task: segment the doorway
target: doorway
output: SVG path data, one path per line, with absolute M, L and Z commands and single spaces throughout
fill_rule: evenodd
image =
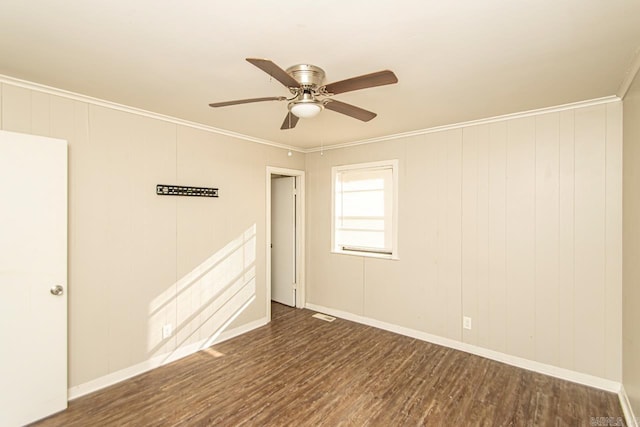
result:
M 267 167 L 266 186 L 267 193 L 266 220 L 267 236 L 266 241 L 267 267 L 266 271 L 267 303 L 267 318 L 271 320 L 271 300 L 293 307 L 303 308 L 305 300 L 304 241 L 304 192 L 305 188 L 304 171 L 271 167 Z

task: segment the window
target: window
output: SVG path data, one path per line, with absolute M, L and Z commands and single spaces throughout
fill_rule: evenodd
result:
M 332 167 L 333 198 L 332 205 L 332 252 L 383 258 L 397 259 L 397 180 L 398 160 L 387 161 Z

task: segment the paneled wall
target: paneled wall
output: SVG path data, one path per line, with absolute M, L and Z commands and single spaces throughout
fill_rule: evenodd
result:
M 615 381 L 621 380 L 622 166 L 622 103 L 614 102 L 466 127 L 362 146 L 356 146 L 307 155 L 308 203 L 308 301 L 313 304 L 480 346 L 484 348 Z M 338 165 L 394 158 L 400 159 L 399 206 L 399 261 L 330 254 L 330 167 Z M 462 316 L 472 317 L 472 330 L 462 329 Z
M 623 315 L 623 384 L 636 417 L 640 417 L 640 311 L 637 307 L 640 303 L 640 152 L 640 75 L 636 75 L 635 79 L 624 99 L 624 244 Z
M 247 324 L 265 317 L 265 166 L 307 170 L 307 302 L 615 381 L 621 380 L 622 228 L 622 107 L 619 101 L 409 137 L 380 143 L 287 157 L 286 151 L 124 111 L 5 83 L 1 85 L 0 127 L 5 130 L 62 138 L 70 141 L 69 242 L 69 326 L 70 386 L 81 385 L 211 338 L 229 317 L 241 312 L 230 328 Z M 331 166 L 399 158 L 399 261 L 330 254 Z M 220 199 L 158 197 L 153 191 L 158 182 L 220 187 Z M 162 339 L 161 327 L 171 322 L 176 330 L 170 339 Z M 472 330 L 462 329 L 462 316 L 472 317 Z
M 1 87 L 0 123 L 3 130 L 62 138 L 69 141 L 69 383 L 72 388 L 176 352 L 214 337 L 229 320 L 238 314 L 230 329 L 262 319 L 266 317 L 265 262 L 265 179 L 267 165 L 298 169 L 305 167 L 303 155 L 288 157 L 286 151 L 116 109 L 54 95 L 5 83 Z M 219 199 L 156 196 L 155 184 L 173 184 L 219 187 Z M 174 329 L 171 338 L 162 339 L 162 326 L 171 323 Z

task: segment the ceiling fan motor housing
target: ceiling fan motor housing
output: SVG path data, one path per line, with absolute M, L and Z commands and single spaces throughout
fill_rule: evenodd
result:
M 325 74 L 324 70 L 317 66 L 306 64 L 300 64 L 289 67 L 285 71 L 290 75 L 302 86 L 306 86 L 315 88 L 321 86 L 325 78 Z
M 300 87 L 295 90 L 298 98 L 288 104 L 289 111 L 300 118 L 308 118 L 316 116 L 324 107 L 323 103 L 319 101 L 315 98 L 317 88 L 321 86 L 325 77 L 325 72 L 319 67 L 308 64 L 299 64 L 288 68 L 286 72 L 299 83 Z

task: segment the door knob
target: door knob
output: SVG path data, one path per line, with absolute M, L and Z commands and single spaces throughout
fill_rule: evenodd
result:
M 63 294 L 63 287 L 60 285 L 56 285 L 50 289 L 51 294 L 56 295 L 54 296 L 59 296 Z

